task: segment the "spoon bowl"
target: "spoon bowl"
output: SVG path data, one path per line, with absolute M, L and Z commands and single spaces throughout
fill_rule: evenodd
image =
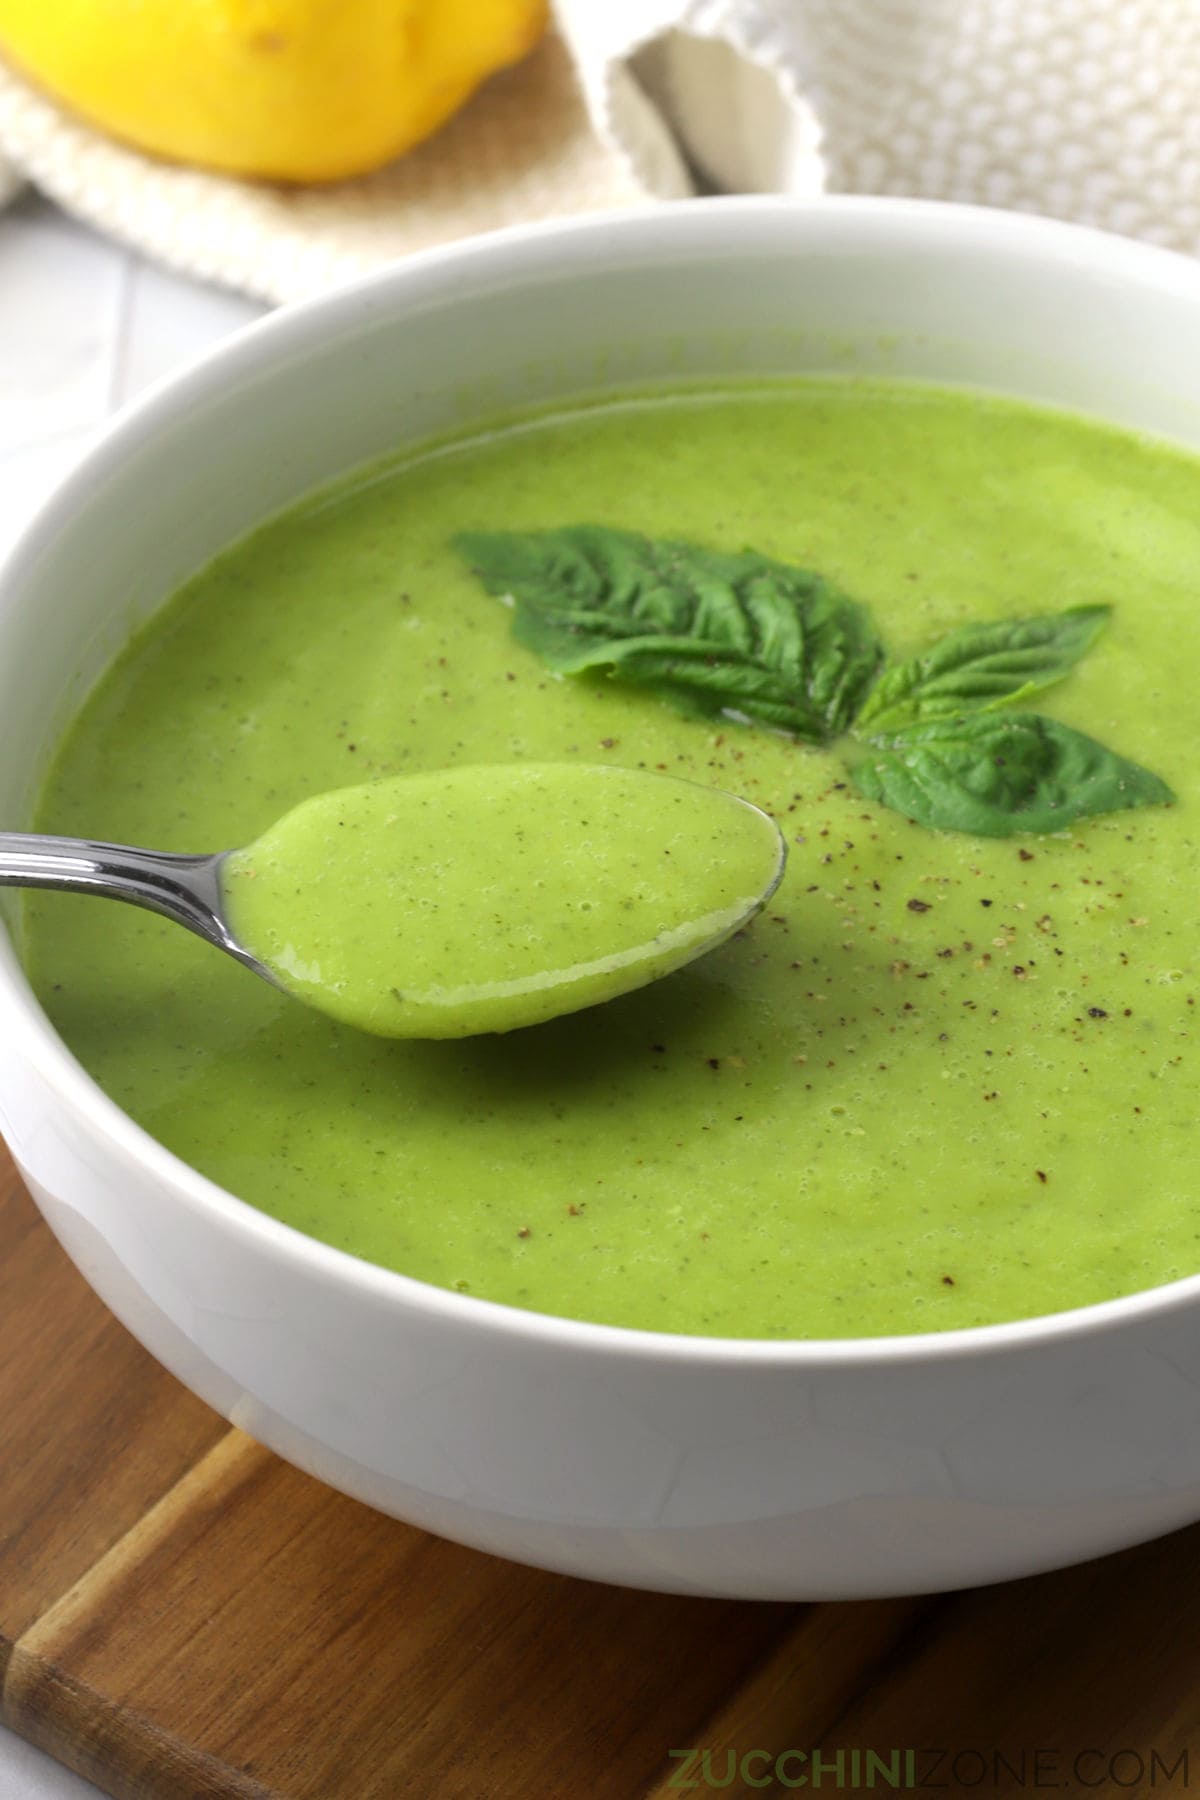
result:
M 616 998 L 713 950 L 748 923 L 779 885 L 787 854 L 776 822 L 748 801 L 703 785 L 612 765 L 515 764 L 447 770 L 371 783 L 314 797 L 293 809 L 245 849 L 192 856 L 94 841 L 0 833 L 0 885 L 57 888 L 120 899 L 175 920 L 277 987 L 354 1027 L 385 1037 L 450 1038 L 513 1030 Z

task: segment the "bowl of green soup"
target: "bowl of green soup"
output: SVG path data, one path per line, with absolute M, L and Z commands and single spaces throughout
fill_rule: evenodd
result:
M 61 1243 L 115 1314 L 182 1382 L 265 1444 L 356 1498 L 463 1543 L 558 1571 L 659 1589 L 761 1598 L 879 1596 L 1002 1579 L 1105 1553 L 1200 1517 L 1200 1063 L 1196 1062 L 1200 631 L 1200 268 L 1152 247 L 1014 215 L 894 201 L 744 199 L 519 231 L 424 256 L 254 326 L 130 410 L 40 513 L 0 575 L 0 825 L 195 852 L 247 844 L 309 795 L 438 770 L 528 762 L 640 769 L 726 790 L 771 814 L 788 844 L 786 876 L 756 921 L 697 962 L 600 1006 L 503 1034 L 393 1041 L 308 1011 L 157 917 L 53 894 L 8 898 L 0 967 L 0 1120 L 26 1180 Z

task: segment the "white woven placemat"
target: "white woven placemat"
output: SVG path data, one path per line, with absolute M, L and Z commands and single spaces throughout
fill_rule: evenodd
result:
M 277 302 L 311 293 L 411 251 L 512 223 L 635 204 L 648 198 L 626 161 L 598 138 L 589 122 L 569 55 L 560 39 L 552 34 L 525 63 L 490 80 L 469 106 L 432 139 L 377 174 L 331 186 L 294 188 L 242 181 L 168 165 L 118 144 L 77 121 L 0 63 L 0 147 L 10 166 L 69 210 L 177 269 Z

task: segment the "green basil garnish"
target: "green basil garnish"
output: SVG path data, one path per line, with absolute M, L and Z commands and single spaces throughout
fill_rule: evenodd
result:
M 1141 806 L 1168 803 L 1174 795 L 1158 777 L 1061 722 L 1037 715 L 979 712 L 955 719 L 935 720 L 878 740 L 852 774 L 860 794 L 927 826 L 994 837 L 1059 831 L 1081 818 Z
M 875 736 L 930 720 L 1014 704 L 1062 679 L 1092 646 L 1111 614 L 1110 606 L 1089 606 L 1017 620 L 967 625 L 948 634 L 927 651 L 885 670 L 869 695 L 855 723 L 860 733 Z
M 491 594 L 511 597 L 516 604 L 515 636 L 557 672 L 576 674 L 590 668 L 610 668 L 623 679 L 652 687 L 686 709 L 710 715 L 730 711 L 789 732 L 809 743 L 821 744 L 847 730 L 884 657 L 867 610 L 820 576 L 749 552 L 734 554 L 587 525 L 535 533 L 463 533 L 455 541 Z
M 646 686 L 689 712 L 764 724 L 819 746 L 851 730 L 868 748 L 853 759 L 853 782 L 862 795 L 929 827 L 992 837 L 1060 831 L 1081 818 L 1174 800 L 1163 780 L 1072 728 L 1036 714 L 1003 711 L 1066 676 L 1095 642 L 1112 610 L 1099 604 L 1016 620 L 959 627 L 927 650 L 880 671 L 885 652 L 865 608 L 819 574 L 746 551 L 731 554 L 591 524 L 538 532 L 467 532 L 454 540 L 489 592 L 513 602 L 515 637 L 557 672 L 576 675 L 592 669 Z

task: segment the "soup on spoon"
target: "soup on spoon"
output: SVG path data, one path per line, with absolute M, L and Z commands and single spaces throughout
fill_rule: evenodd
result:
M 299 804 L 245 849 L 206 855 L 168 853 L 87 839 L 0 833 L 0 886 L 42 887 L 116 898 L 171 918 L 298 999 L 362 1031 L 392 1038 L 453 1038 L 508 1031 L 601 1003 L 660 978 L 722 943 L 757 911 L 781 880 L 786 852 L 778 827 L 760 808 L 718 789 L 614 766 L 511 764 L 440 771 L 328 792 Z
M 611 999 L 658 979 L 720 944 L 756 913 L 782 876 L 786 851 L 777 825 L 760 809 L 722 790 L 617 766 L 522 763 L 460 768 L 385 780 L 320 795 L 297 806 L 248 846 L 224 858 L 221 881 L 227 919 L 236 939 L 294 996 L 359 1029 L 388 1037 L 453 1038 L 520 1028 Z

